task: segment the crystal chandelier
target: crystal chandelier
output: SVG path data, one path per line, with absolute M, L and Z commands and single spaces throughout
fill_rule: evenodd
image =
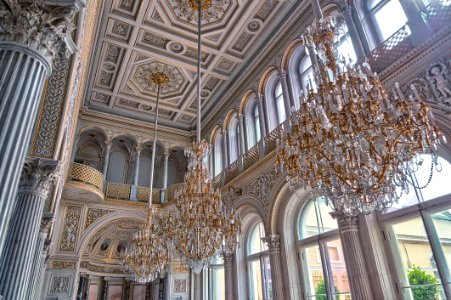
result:
M 433 153 L 433 149 L 440 143 L 440 137 L 445 142 L 443 135 L 435 125 L 429 108 L 423 103 L 424 97 L 414 92 L 416 98 L 407 101 L 397 85 L 391 97 L 378 79 L 377 74 L 373 73 L 367 63 L 357 67 L 341 65 L 334 47 L 334 37 L 335 19 L 328 17 L 315 22 L 302 37 L 311 57 L 316 88 L 311 84 L 299 110 L 293 113 L 278 143 L 276 161 L 276 165 L 279 170 L 286 170 L 288 183 L 293 187 L 309 187 L 319 194 L 328 198 L 331 202 L 335 215 L 353 216 L 387 208 L 397 201 L 403 192 L 408 192 L 408 183 L 413 172 L 418 169 L 417 153 Z
M 176 194 L 174 222 L 174 237 L 175 247 L 182 261 L 196 272 L 199 272 L 208 265 L 224 244 L 228 241 L 228 251 L 234 251 L 239 243 L 232 243 L 233 239 L 240 234 L 241 227 L 240 222 L 233 211 L 228 212 L 223 204 L 219 189 L 215 190 L 210 179 L 208 168 L 205 163 L 209 150 L 207 141 L 201 141 L 201 66 L 201 28 L 202 12 L 209 9 L 209 1 L 189 1 L 190 5 L 194 3 L 191 7 L 197 9 L 198 22 L 197 93 L 197 140 L 184 150 L 188 160 L 188 166 L 183 187 Z
M 158 71 L 150 75 L 149 81 L 157 86 L 157 97 L 155 117 L 154 137 L 152 151 L 149 199 L 148 206 L 146 210 L 146 222 L 139 232 L 134 233 L 131 244 L 121 253 L 122 265 L 125 271 L 131 273 L 132 279 L 137 282 L 142 283 L 150 282 L 156 279 L 158 275 L 165 272 L 169 261 L 169 252 L 167 242 L 167 236 L 163 224 L 164 220 L 158 215 L 152 207 L 152 202 L 156 145 L 158 126 L 158 113 L 160 89 L 162 85 L 167 84 L 169 80 L 168 76 L 162 72 Z

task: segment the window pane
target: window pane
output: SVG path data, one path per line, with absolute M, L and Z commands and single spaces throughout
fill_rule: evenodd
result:
M 262 258 L 263 270 L 263 278 L 265 294 L 265 299 L 273 299 L 272 290 L 272 283 L 271 272 L 270 261 L 269 256 L 265 256 Z
M 212 274 L 211 283 L 211 289 L 212 300 L 224 300 L 225 298 L 225 286 L 224 271 L 224 267 L 216 267 L 211 270 Z
M 263 222 L 258 222 L 251 231 L 248 242 L 248 255 L 249 255 L 261 252 L 266 250 L 266 244 L 260 239 L 265 236 L 264 235 L 264 231 Z
M 260 261 L 258 260 L 254 260 L 256 261 L 251 261 L 249 264 L 249 274 L 250 278 L 249 282 L 250 288 L 250 299 L 253 300 L 263 300 L 262 281 L 262 274 L 261 270 Z
M 403 271 L 406 277 L 406 286 L 404 286 L 405 292 L 410 293 L 414 299 L 445 299 L 440 297 L 442 287 L 440 283 L 440 278 L 436 266 L 435 260 L 421 217 L 415 217 L 413 219 L 397 223 L 392 226 L 395 236 L 399 255 L 401 259 Z M 422 297 L 426 294 L 429 298 Z
M 407 18 L 401 5 L 399 1 L 395 0 L 392 0 L 387 3 L 374 14 L 381 36 L 384 41 L 392 35 L 397 31 L 404 25 L 407 23 Z
M 301 256 L 304 263 L 302 263 L 306 289 L 306 295 L 307 299 L 327 299 L 326 288 L 325 284 L 322 264 L 320 254 L 319 248 L 317 245 L 315 246 L 303 248 Z
M 328 254 L 328 258 L 330 263 L 332 280 L 334 284 L 331 287 L 332 295 L 335 295 L 334 299 L 349 299 L 351 294 L 350 295 L 350 290 L 348 277 L 344 258 L 343 251 L 340 238 L 330 241 L 329 240 L 326 244 Z
M 429 184 L 426 188 L 420 190 L 424 201 L 430 200 L 451 193 L 451 185 L 449 184 L 451 176 L 451 164 L 443 158 L 438 157 L 438 166 L 433 166 L 434 170 L 432 175 L 432 179 Z M 415 174 L 418 184 L 421 187 L 425 185 L 428 181 L 430 174 L 432 159 L 431 155 L 420 155 L 420 159 L 424 159 L 422 165 Z
M 330 214 L 333 210 L 326 203 L 326 198 L 320 197 L 309 202 L 304 209 L 300 217 L 300 221 L 299 223 L 301 227 L 299 231 L 301 239 L 316 235 L 332 230 L 337 229 L 338 227 L 336 220 L 334 220 Z
M 432 219 L 438 236 L 440 241 L 447 265 L 443 267 L 448 269 L 451 274 L 451 208 L 432 215 Z
M 255 139 L 256 142 L 260 140 L 261 139 L 260 126 L 259 114 L 257 104 L 254 109 L 254 121 Z

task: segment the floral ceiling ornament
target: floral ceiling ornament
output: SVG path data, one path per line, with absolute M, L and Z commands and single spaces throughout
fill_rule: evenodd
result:
M 346 66 L 340 62 L 334 44 L 336 22 L 330 17 L 314 22 L 303 35 L 303 40 L 310 53 L 314 72 L 314 77 L 306 97 L 301 99 L 302 104 L 300 109 L 293 113 L 278 144 L 276 164 L 280 170 L 287 170 L 287 179 L 292 187 L 309 187 L 321 195 L 329 198 L 334 210 L 334 215 L 354 216 L 360 213 L 369 213 L 375 210 L 381 211 L 398 201 L 402 191 L 408 193 L 412 175 L 423 162 L 417 154 L 422 153 L 433 153 L 433 163 L 437 164 L 434 149 L 442 142 L 446 142 L 442 133 L 435 125 L 431 111 L 424 103 L 424 96 L 415 91 L 411 98 L 407 100 L 397 84 L 390 97 L 378 77 L 366 62 L 361 66 Z
M 221 19 L 230 4 L 230 0 L 171 0 L 173 8 L 177 13 L 180 18 L 189 22 L 198 21 L 198 3 L 199 1 L 201 6 L 202 12 L 202 17 L 201 19 L 205 22 L 209 22 L 213 20 L 217 20 Z

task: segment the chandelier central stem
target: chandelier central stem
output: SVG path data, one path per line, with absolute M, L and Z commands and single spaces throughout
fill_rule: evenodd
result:
M 149 201 L 148 206 L 149 210 L 152 206 L 153 196 L 153 190 L 154 172 L 155 160 L 156 152 L 157 134 L 158 128 L 159 106 L 160 95 L 161 83 L 158 83 L 157 88 L 156 113 L 155 111 L 155 113 L 154 136 L 152 150 L 151 166 L 150 175 L 150 182 Z
M 198 34 L 197 57 L 197 72 L 198 76 L 197 81 L 197 118 L 197 142 L 200 143 L 201 139 L 201 29 L 202 13 L 202 9 L 201 0 L 198 0 L 197 10 L 198 10 Z

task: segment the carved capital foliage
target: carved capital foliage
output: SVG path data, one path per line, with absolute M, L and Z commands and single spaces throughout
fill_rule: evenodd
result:
M 70 40 L 70 35 L 74 28 L 74 16 L 77 10 L 76 5 L 60 6 L 47 4 L 43 1 L 5 0 L 3 0 L 3 5 L 0 5 L 0 41 L 18 43 L 28 47 L 39 52 L 51 62 L 57 53 L 62 49 L 66 48 L 66 42 Z
M 334 218 L 336 218 L 339 226 L 340 232 L 343 233 L 354 231 L 358 231 L 358 226 L 359 218 L 356 216 L 351 217 L 339 215 L 333 215 Z
M 19 188 L 19 193 L 30 193 L 28 192 L 40 193 L 43 198 L 47 197 L 51 187 L 52 182 L 54 181 L 57 176 L 57 172 L 59 171 L 59 166 L 57 161 L 44 159 L 33 159 L 29 158 L 25 161 L 22 173 Z
M 263 239 L 267 244 L 269 251 L 280 251 L 280 236 L 277 234 L 271 234 L 263 238 Z

